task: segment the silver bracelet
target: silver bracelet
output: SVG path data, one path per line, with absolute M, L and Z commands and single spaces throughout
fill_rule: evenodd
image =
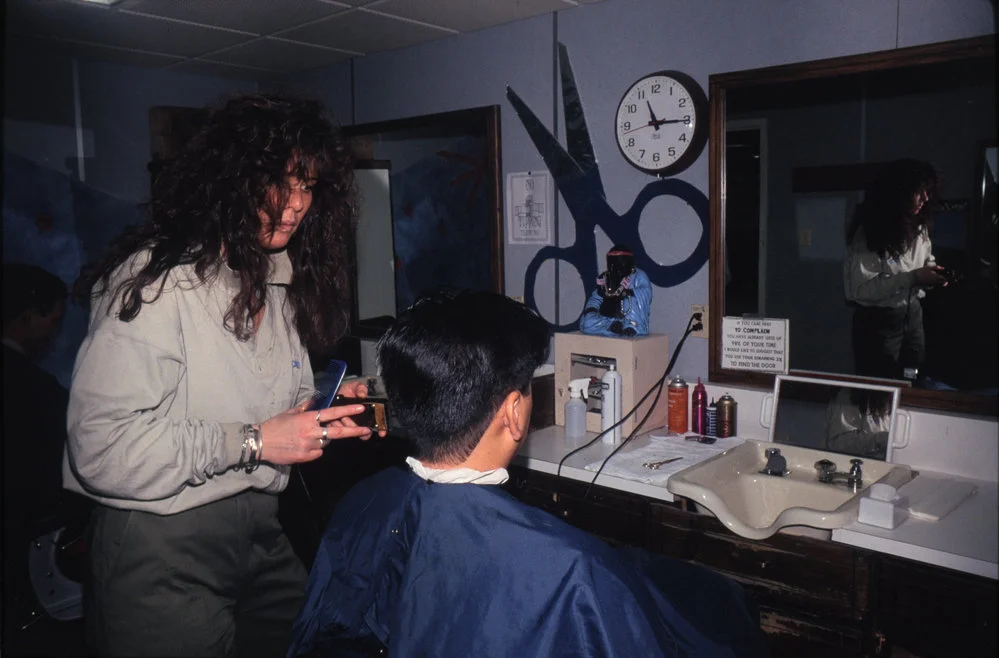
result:
M 260 431 L 257 427 L 248 424 L 243 427 L 242 433 L 244 438 L 239 466 L 247 473 L 251 473 L 259 467 L 259 458 L 262 451 L 262 439 Z M 248 452 L 249 453 L 244 462 L 244 456 Z

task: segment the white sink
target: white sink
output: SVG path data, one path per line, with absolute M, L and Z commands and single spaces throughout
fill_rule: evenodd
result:
M 685 497 L 708 509 L 734 533 L 753 539 L 765 539 L 785 526 L 807 526 L 824 529 L 839 528 L 857 519 L 860 498 L 873 483 L 882 482 L 898 488 L 913 478 L 909 466 L 865 459 L 862 466 L 863 475 L 861 487 L 855 492 L 838 479 L 835 484 L 819 482 L 814 464 L 819 460 L 827 459 L 835 463 L 839 472 L 849 471 L 851 457 L 841 454 L 762 441 L 747 440 L 740 445 L 669 477 L 667 488 L 671 493 Z M 769 448 L 778 448 L 787 461 L 788 474 L 784 476 L 760 474 L 767 462 L 765 451 Z

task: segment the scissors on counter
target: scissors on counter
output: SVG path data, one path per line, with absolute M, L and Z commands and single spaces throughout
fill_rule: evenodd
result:
M 652 470 L 658 470 L 661 466 L 681 460 L 684 457 L 676 457 L 664 459 L 659 461 L 647 462 L 643 463 L 643 467 Z
M 617 214 L 607 201 L 566 48 L 561 42 L 558 47 L 561 83 L 566 129 L 566 150 L 511 87 L 506 88 L 507 97 L 550 171 L 576 224 L 575 242 L 565 247 L 543 246 L 528 265 L 525 276 L 525 302 L 536 310 L 535 288 L 538 271 L 545 260 L 559 260 L 574 266 L 582 278 L 585 302 L 597 287 L 598 264 L 595 229 L 598 225 L 613 244 L 626 244 L 633 250 L 635 266 L 644 271 L 654 285 L 665 287 L 675 286 L 691 278 L 709 260 L 708 198 L 693 185 L 677 179 L 657 179 L 643 188 L 630 208 L 623 214 Z M 673 196 L 682 199 L 695 211 L 701 223 L 701 235 L 691 254 L 679 263 L 664 265 L 654 261 L 644 249 L 639 231 L 639 221 L 646 206 L 659 196 Z M 578 315 L 573 322 L 556 326 L 556 331 L 572 331 L 579 328 Z

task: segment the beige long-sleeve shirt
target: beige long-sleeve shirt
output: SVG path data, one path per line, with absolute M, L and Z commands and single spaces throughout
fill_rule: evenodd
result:
M 917 287 L 914 271 L 933 262 L 931 242 L 925 227 L 919 234 L 911 247 L 897 258 L 881 256 L 869 250 L 863 229 L 859 227 L 849 246 L 844 263 L 844 282 L 846 299 L 865 306 L 896 307 L 904 306 L 911 294 L 921 298 L 925 296 L 925 292 Z
M 277 493 L 286 486 L 290 468 L 263 464 L 253 473 L 233 469 L 242 452 L 242 426 L 262 422 L 308 398 L 314 389 L 309 357 L 296 332 L 284 286 L 291 281 L 292 265 L 286 253 L 274 254 L 263 316 L 255 337 L 244 343 L 223 327 L 224 315 L 239 287 L 235 275 L 224 268 L 207 285 L 198 281 L 192 266 L 178 266 L 167 274 L 165 287 L 157 300 L 144 306 L 130 323 L 106 312 L 125 271 L 135 271 L 146 255 L 135 256 L 116 271 L 108 291 L 93 307 L 88 334 L 79 349 L 73 373 L 68 414 L 68 445 L 64 462 L 64 486 L 112 507 L 164 514 L 177 513 L 251 489 Z M 146 299 L 151 299 L 158 284 L 143 292 Z

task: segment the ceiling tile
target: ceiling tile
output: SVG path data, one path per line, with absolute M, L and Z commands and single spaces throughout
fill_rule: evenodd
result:
M 347 9 L 346 5 L 321 2 L 317 0 L 241 0 L 237 3 L 217 0 L 128 0 L 121 8 L 128 11 L 181 20 L 204 25 L 214 26 L 260 34 L 268 34 L 333 15 Z
M 144 52 L 103 46 L 98 44 L 63 42 L 59 47 L 65 47 L 68 52 L 83 59 L 94 59 L 132 66 L 154 68 L 162 68 L 183 61 L 183 58 L 149 52 Z M 57 45 L 60 42 L 54 41 Z
M 67 2 L 64 0 L 7 0 L 3 8 L 6 20 L 5 33 L 10 34 L 17 34 L 47 36 L 63 38 L 78 38 L 79 32 L 88 26 L 106 19 L 112 11 L 106 7 Z
M 117 12 L 111 12 L 106 18 L 82 28 L 78 40 L 93 43 L 151 51 L 180 56 L 196 56 L 235 45 L 254 38 L 246 34 L 188 24 L 170 20 Z
M 327 19 L 281 33 L 283 38 L 332 47 L 364 54 L 400 48 L 451 35 L 454 31 L 422 25 L 361 10 L 351 10 Z
M 341 60 L 349 58 L 351 54 L 312 45 L 264 37 L 223 51 L 207 55 L 203 59 L 212 61 L 274 70 L 288 73 L 329 66 Z
M 532 0 L 528 2 L 521 0 L 462 0 L 458 3 L 453 0 L 385 0 L 372 7 L 372 10 L 461 31 L 469 31 L 549 13 L 572 6 L 561 0 Z
M 333 4 L 342 4 L 349 5 L 353 7 L 359 7 L 369 5 L 377 5 L 381 0 L 317 0 L 321 2 Z
M 31 43 L 32 48 L 43 48 L 46 52 L 59 54 L 71 57 L 77 57 L 87 60 L 94 60 L 139 67 L 154 68 L 163 68 L 181 62 L 183 58 L 153 53 L 104 46 L 97 44 L 84 43 L 46 38 L 34 38 Z

